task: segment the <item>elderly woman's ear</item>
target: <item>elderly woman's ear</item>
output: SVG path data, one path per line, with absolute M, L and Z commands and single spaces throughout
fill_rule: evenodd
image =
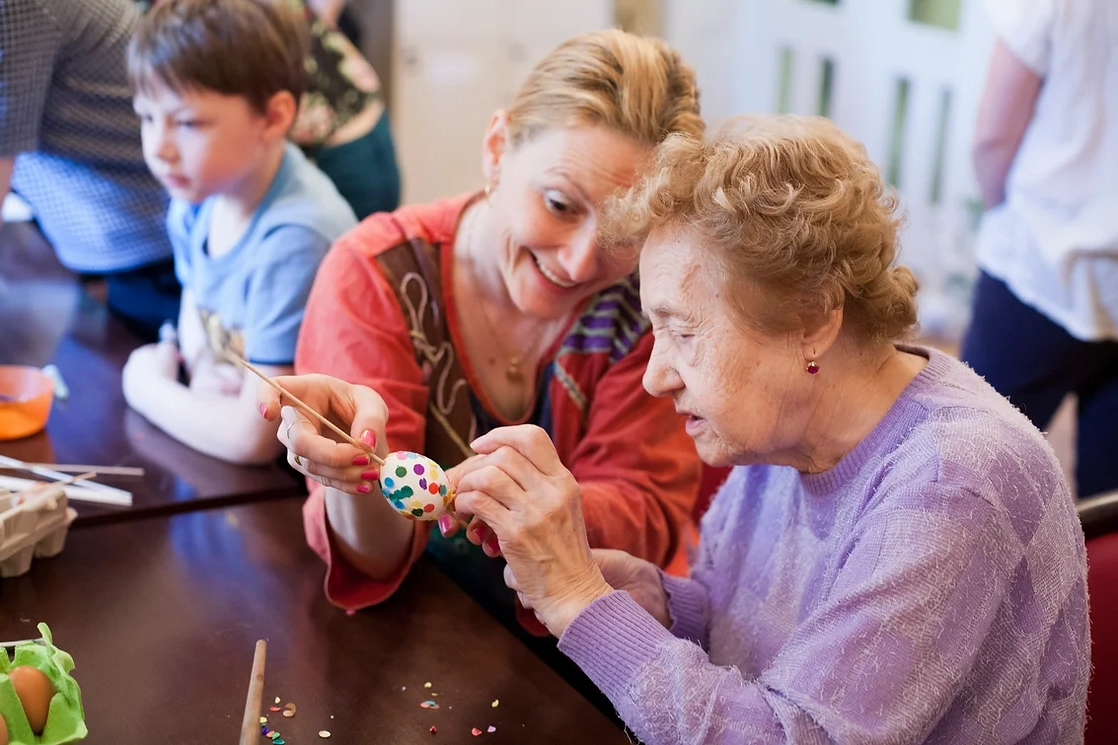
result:
M 842 330 L 844 317 L 844 310 L 841 306 L 825 313 L 806 320 L 801 343 L 801 347 L 806 365 L 817 364 L 836 343 Z

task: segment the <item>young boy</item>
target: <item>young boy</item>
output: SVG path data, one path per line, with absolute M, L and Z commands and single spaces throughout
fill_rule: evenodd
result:
M 279 4 L 261 0 L 163 0 L 140 22 L 129 49 L 129 73 L 135 89 L 134 107 L 140 118 L 145 161 L 173 198 L 167 219 L 177 274 L 184 288 L 178 327 L 179 348 L 168 342 L 136 349 L 124 369 L 123 386 L 127 403 L 172 436 L 202 452 L 236 463 L 263 463 L 275 458 L 281 450 L 274 425 L 262 419 L 255 403 L 258 381 L 235 364 L 240 355 L 273 376 L 290 374 L 305 305 L 317 268 L 332 242 L 357 222 L 350 208 L 331 183 L 287 140 L 306 81 L 300 20 Z M 179 359 L 186 365 L 190 386 L 178 383 Z

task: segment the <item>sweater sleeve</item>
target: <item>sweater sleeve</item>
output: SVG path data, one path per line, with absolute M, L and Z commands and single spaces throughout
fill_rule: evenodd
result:
M 954 698 L 994 620 L 1023 557 L 1020 541 L 1006 540 L 1004 517 L 978 495 L 934 483 L 911 487 L 920 497 L 901 501 L 913 506 L 876 510 L 864 519 L 844 550 L 841 566 L 824 599 L 798 625 L 758 677 L 745 676 L 736 668 L 713 664 L 701 646 L 672 636 L 623 591 L 599 598 L 574 619 L 559 642 L 561 647 L 610 699 L 627 725 L 646 743 L 882 743 L 923 741 Z M 733 608 L 715 606 L 714 623 L 733 629 Z
M 310 295 L 296 353 L 296 373 L 322 373 L 374 389 L 384 399 L 391 414 L 385 431 L 391 449 L 423 452 L 427 394 L 396 296 L 373 257 L 378 246 L 363 245 L 354 237 L 365 232 L 346 236 L 331 249 L 321 266 Z M 382 602 L 399 587 L 413 563 L 422 555 L 431 524 L 417 521 L 410 553 L 396 575 L 378 582 L 357 570 L 336 550 L 327 517 L 323 486 L 308 479 L 310 495 L 303 508 L 306 541 L 327 563 L 325 590 L 329 601 L 344 608 L 359 608 Z
M 701 472 L 696 450 L 670 400 L 652 397 L 643 389 L 642 378 L 651 352 L 653 337 L 647 332 L 627 356 L 615 364 L 598 382 L 589 406 L 586 433 L 571 455 L 568 466 L 581 488 L 588 536 L 591 546 L 623 550 L 664 567 L 679 546 L 697 495 Z

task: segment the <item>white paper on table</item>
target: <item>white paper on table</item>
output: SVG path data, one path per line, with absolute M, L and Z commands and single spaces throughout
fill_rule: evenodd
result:
M 132 496 L 130 492 L 123 491 L 118 495 L 72 484 L 61 487 L 69 500 L 90 502 L 122 506 L 132 506 Z M 51 482 L 0 475 L 0 490 L 20 491 L 40 485 L 50 485 Z

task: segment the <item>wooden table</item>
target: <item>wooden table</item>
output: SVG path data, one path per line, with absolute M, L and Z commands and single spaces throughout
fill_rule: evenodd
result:
M 322 592 L 323 564 L 304 544 L 298 499 L 293 499 L 97 527 L 71 533 L 65 551 L 55 560 L 36 560 L 29 575 L 0 582 L 0 640 L 34 636 L 36 622 L 47 621 L 59 646 L 73 655 L 90 731 L 89 743 L 236 743 L 256 639 L 268 639 L 265 706 L 277 696 L 298 706 L 294 719 L 265 711 L 288 744 L 319 743 L 318 730 L 330 730 L 333 743 L 628 743 L 626 735 L 423 558 L 400 591 L 385 604 L 351 616 L 327 603 Z M 438 711 L 419 707 L 426 699 L 438 702 Z M 474 726 L 486 733 L 471 737 Z
M 147 471 L 142 479 L 98 479 L 133 492 L 134 506 L 126 510 L 74 502 L 81 525 L 303 494 L 306 485 L 284 466 L 240 467 L 210 458 L 170 438 L 127 407 L 121 389 L 121 369 L 139 340 L 81 287 L 76 277 L 59 265 L 49 247 L 29 223 L 0 227 L 0 364 L 57 365 L 72 393 L 67 401 L 56 401 L 45 432 L 17 441 L 0 441 L 0 454 L 32 462 L 138 466 Z

